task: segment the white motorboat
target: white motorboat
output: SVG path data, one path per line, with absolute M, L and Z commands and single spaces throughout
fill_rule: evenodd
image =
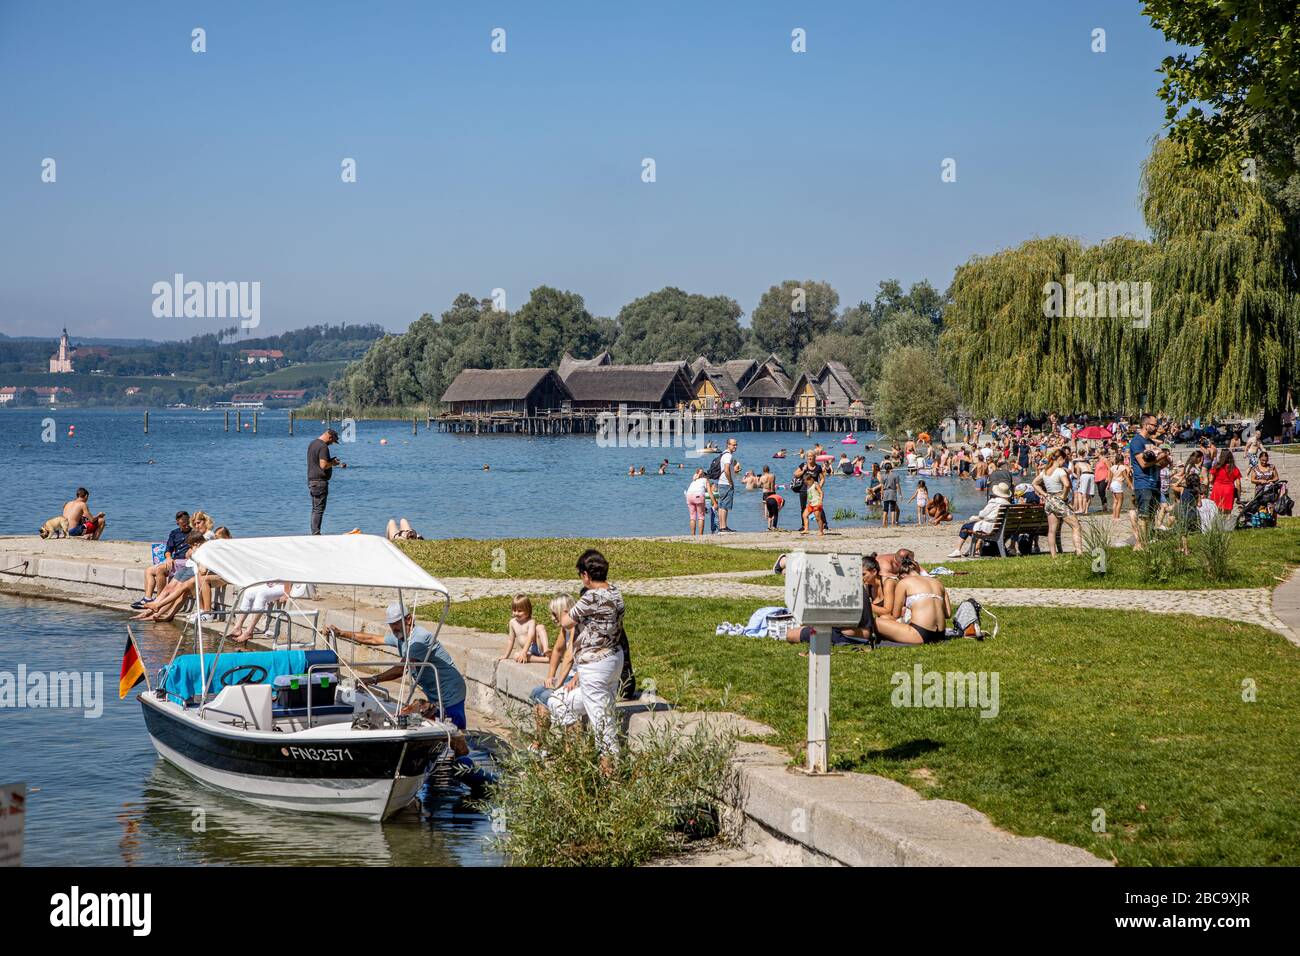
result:
M 412 673 L 430 662 L 408 660 L 398 696 L 362 684 L 354 667 L 314 626 L 312 646 L 253 652 L 224 650 L 233 614 L 229 614 L 215 652 L 205 650 L 204 624 L 196 625 L 197 653 L 174 656 L 139 696 L 149 734 L 160 756 L 207 786 L 261 806 L 297 811 L 331 813 L 382 821 L 414 800 L 428 769 L 446 751 L 458 730 L 450 723 L 401 712 L 415 694 Z M 441 629 L 450 601 L 447 589 L 384 538 L 362 535 L 210 540 L 202 546 L 200 562 L 241 594 L 250 587 L 284 580 L 301 584 L 395 589 L 405 610 L 407 592 L 431 592 L 442 597 Z M 348 694 L 335 696 L 341 682 Z

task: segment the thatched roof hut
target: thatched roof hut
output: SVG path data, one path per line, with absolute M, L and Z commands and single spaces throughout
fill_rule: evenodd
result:
M 691 400 L 691 387 L 684 373 L 685 363 L 659 363 L 648 365 L 616 365 L 575 368 L 564 383 L 572 395 L 574 408 L 597 409 L 613 409 L 622 404 L 634 408 L 657 408 L 672 409 Z
M 813 375 L 805 371 L 801 373 L 792 386 L 790 394 L 790 400 L 796 414 L 805 415 L 818 415 L 825 409 L 826 401 L 826 395 Z
M 746 409 L 751 410 L 784 409 L 792 406 L 791 393 L 793 384 L 783 364 L 774 353 L 758 367 L 740 393 L 740 398 Z
M 828 361 L 816 375 L 815 380 L 825 394 L 825 408 L 829 413 L 861 413 L 865 407 L 861 387 L 843 363 L 838 361 Z
M 738 388 L 743 389 L 748 383 L 759 366 L 755 361 L 748 359 L 738 359 L 722 363 L 723 368 Z
M 564 383 L 553 370 L 544 368 L 526 368 L 522 369 L 465 369 L 456 378 L 440 398 L 446 412 L 464 415 L 494 415 L 507 414 L 534 415 L 540 412 L 558 410 L 571 396 Z
M 605 350 L 594 357 L 589 359 L 575 359 L 567 350 L 563 355 L 559 364 L 558 371 L 559 377 L 563 380 L 567 380 L 569 373 L 578 368 L 584 368 L 608 366 L 612 364 L 612 357 L 609 351 Z
M 740 389 L 723 366 L 706 365 L 696 372 L 691 381 L 691 389 L 693 397 L 692 404 L 697 410 L 717 411 L 721 405 L 737 402 L 740 398 Z

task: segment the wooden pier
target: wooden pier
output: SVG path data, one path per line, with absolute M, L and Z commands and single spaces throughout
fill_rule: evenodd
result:
M 552 436 L 576 434 L 596 434 L 600 429 L 599 416 L 610 412 L 588 411 L 531 415 L 513 414 L 467 415 L 442 415 L 429 420 L 439 431 L 457 434 L 519 434 L 535 436 Z M 816 432 L 860 432 L 873 430 L 869 408 L 865 415 L 823 413 L 815 415 L 790 413 L 750 412 L 730 414 L 704 413 L 699 418 L 705 432 L 781 432 L 810 434 Z M 627 410 L 626 416 L 644 415 L 649 428 L 665 431 L 680 423 L 684 413 L 668 410 Z

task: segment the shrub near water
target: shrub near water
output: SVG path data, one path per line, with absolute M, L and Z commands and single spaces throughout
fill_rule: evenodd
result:
M 612 776 L 603 774 L 593 735 L 584 728 L 550 729 L 539 742 L 546 757 L 524 747 L 498 756 L 499 777 L 484 806 L 493 822 L 496 846 L 508 855 L 513 866 L 634 866 L 681 849 L 690 837 L 716 835 L 724 805 L 734 801 L 736 775 L 731 763 L 735 750 L 735 736 L 698 725 L 693 732 L 672 721 L 666 721 L 624 745 Z

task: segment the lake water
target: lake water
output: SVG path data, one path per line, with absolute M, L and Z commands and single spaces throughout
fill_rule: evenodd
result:
M 357 422 L 355 442 L 338 444 L 334 453 L 351 467 L 334 473 L 324 528 L 327 534 L 360 529 L 381 534 L 388 518 L 406 516 L 425 537 L 587 536 L 684 534 L 689 530 L 683 494 L 693 470 L 714 456 L 689 457 L 682 448 L 601 448 L 593 436 L 450 435 L 420 426 L 414 436 L 409 422 Z M 143 411 L 107 409 L 0 409 L 0 458 L 4 464 L 5 489 L 0 507 L 0 534 L 31 534 L 83 485 L 91 491 L 91 509 L 108 513 L 108 538 L 161 541 L 172 528 L 174 511 L 205 509 L 237 536 L 308 533 L 311 507 L 305 478 L 307 444 L 323 430 L 319 422 L 298 421 L 290 438 L 287 412 L 260 413 L 257 435 L 248 430 L 224 432 L 222 412 L 175 410 L 150 412 L 150 434 L 143 434 Z M 864 448 L 877 438 L 872 432 L 858 435 L 863 444 L 840 446 L 841 434 L 737 433 L 742 470 L 771 465 L 780 484 L 790 480 L 797 450 L 819 441 L 833 452 L 863 453 L 876 462 L 882 454 Z M 948 496 L 958 517 L 977 511 L 983 502 L 970 481 L 931 477 L 928 489 Z M 864 480 L 837 478 L 828 484 L 826 512 L 846 507 L 863 514 Z M 759 493 L 740 490 L 731 523 L 739 532 L 765 529 Z M 780 522 L 787 528 L 799 526 L 796 509 L 787 507 Z M 653 474 L 663 457 L 673 463 L 666 477 Z M 627 478 L 628 466 L 647 467 L 647 477 Z M 915 479 L 903 476 L 904 500 L 915 488 Z M 915 506 L 902 505 L 905 523 L 914 520 Z M 788 448 L 788 460 L 771 459 L 779 448 Z M 709 435 L 722 444 L 726 435 Z
M 0 670 L 15 674 L 20 663 L 30 672 L 70 671 L 103 673 L 102 715 L 88 719 L 81 710 L 25 708 L 0 709 L 0 783 L 25 782 L 36 791 L 28 795 L 24 863 L 30 865 L 493 865 L 501 862 L 485 842 L 491 831 L 489 819 L 465 805 L 460 790 L 425 793 L 419 812 L 403 811 L 382 825 L 320 815 L 298 815 L 256 807 L 211 791 L 158 758 L 150 742 L 134 692 L 118 701 L 117 678 L 126 637 L 121 614 L 81 606 L 0 594 Z M 143 657 L 153 667 L 169 658 L 179 632 L 161 623 L 135 630 Z

